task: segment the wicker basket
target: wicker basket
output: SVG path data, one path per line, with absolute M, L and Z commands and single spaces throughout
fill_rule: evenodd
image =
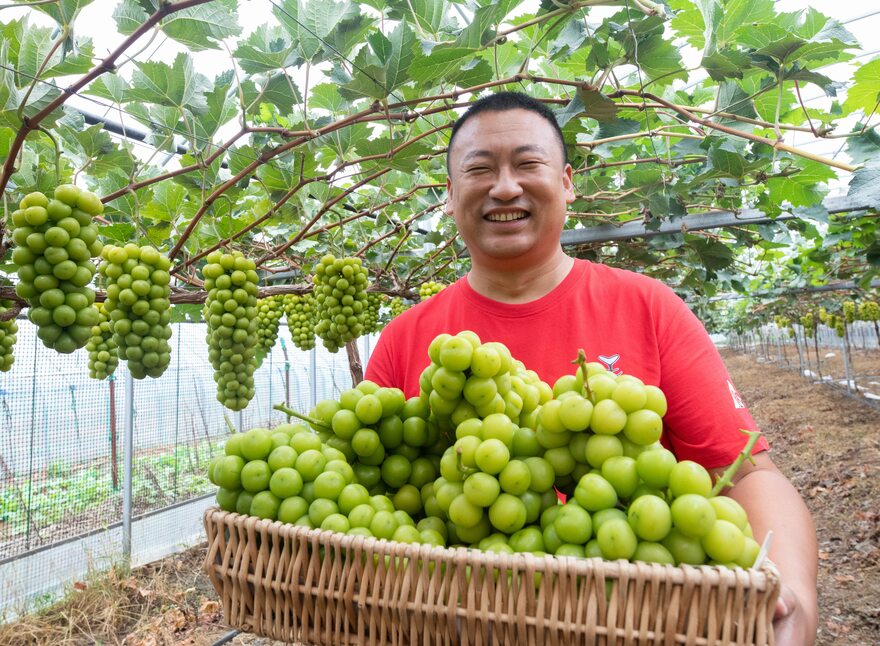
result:
M 675 567 L 650 564 L 484 552 L 462 548 L 450 549 L 399 543 L 297 527 L 210 508 L 204 514 L 208 545 L 205 568 L 219 595 L 227 622 L 233 627 L 281 641 L 320 645 L 529 645 L 655 644 L 672 645 L 773 645 L 772 617 L 779 590 L 778 572 L 769 564 L 759 571 L 708 567 Z

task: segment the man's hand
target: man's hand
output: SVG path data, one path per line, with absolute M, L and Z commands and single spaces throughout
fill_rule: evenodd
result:
M 794 591 L 786 585 L 782 585 L 779 598 L 776 605 L 774 617 L 774 630 L 775 642 L 777 646 L 812 646 L 815 642 L 816 631 L 808 628 L 811 623 L 806 614 Z

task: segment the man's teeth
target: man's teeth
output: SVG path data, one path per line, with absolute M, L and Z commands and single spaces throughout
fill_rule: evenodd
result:
M 515 212 L 499 213 L 494 213 L 487 215 L 487 220 L 495 222 L 506 222 L 521 219 L 527 217 L 527 212 L 523 211 L 513 211 Z

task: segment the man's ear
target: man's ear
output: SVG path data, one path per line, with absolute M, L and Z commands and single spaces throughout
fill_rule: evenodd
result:
M 566 164 L 563 175 L 563 186 L 565 193 L 565 198 L 566 204 L 571 204 L 575 199 L 575 193 L 573 183 L 573 172 L 570 164 Z
M 450 179 L 447 177 L 446 183 L 447 191 L 447 198 L 446 203 L 444 207 L 444 212 L 448 215 L 453 215 L 453 208 L 452 204 L 453 196 L 453 187 Z

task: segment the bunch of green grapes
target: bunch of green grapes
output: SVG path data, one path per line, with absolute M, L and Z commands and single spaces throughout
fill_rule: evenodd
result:
M 470 331 L 462 331 L 456 335 L 442 334 L 435 338 L 429 346 L 430 363 L 420 375 L 420 396 L 429 403 L 432 417 L 444 432 L 453 431 L 462 421 L 474 417 L 484 418 L 493 413 L 503 413 L 509 416 L 512 422 L 518 425 L 534 415 L 538 405 L 552 396 L 549 386 L 540 382 L 536 374 L 525 371 L 521 363 L 514 361 L 504 344 L 494 342 L 482 343 L 477 335 Z
M 414 515 L 421 512 L 424 504 L 421 490 L 438 476 L 439 455 L 447 444 L 441 444 L 438 428 L 427 419 L 429 409 L 417 396 L 406 400 L 398 388 L 382 388 L 370 381 L 362 381 L 356 387 L 343 391 L 337 400 L 322 400 L 309 415 L 317 423 L 313 425 L 327 444 L 341 451 L 352 465 L 358 482 L 375 494 L 391 495 L 396 507 Z
M 393 297 L 389 303 L 390 318 L 392 319 L 399 315 L 408 309 L 409 305 L 400 297 Z
M 834 327 L 828 323 L 830 315 L 828 313 L 825 307 L 820 307 L 818 310 L 818 319 L 820 323 L 829 325 L 829 327 Z
M 253 374 L 256 368 L 256 352 L 258 320 L 257 313 L 258 277 L 253 260 L 245 258 L 241 252 L 225 253 L 216 249 L 207 256 L 207 263 L 202 270 L 206 289 L 208 293 L 204 308 L 204 317 L 207 323 L 207 341 L 217 389 L 217 400 L 231 410 L 243 410 L 254 396 Z
M 257 335 L 257 367 L 261 364 L 266 355 L 270 352 L 276 341 L 281 318 L 284 313 L 284 297 L 280 295 L 276 295 L 257 300 L 257 316 L 258 320 Z
M 284 296 L 283 303 L 286 318 L 290 334 L 294 345 L 301 350 L 308 351 L 315 347 L 315 304 L 312 294 L 308 293 L 302 295 L 288 294 Z
M 847 300 L 842 304 L 843 317 L 846 323 L 853 323 L 856 319 L 856 306 L 855 302 L 851 300 Z
M 102 303 L 96 303 L 92 306 L 98 310 L 99 316 L 99 322 L 92 327 L 90 339 L 85 347 L 89 354 L 89 376 L 94 379 L 102 380 L 113 374 L 118 364 L 117 344 L 114 339 L 113 326 Z
M 14 362 L 13 348 L 17 338 L 18 326 L 15 318 L 0 321 L 0 371 L 6 372 L 10 370 Z M 0 302 L 0 313 L 8 311 L 12 305 L 11 301 L 3 298 Z
M 105 281 L 107 298 L 103 306 L 111 322 L 118 355 L 127 361 L 129 370 L 135 379 L 159 378 L 170 364 L 171 349 L 168 341 L 171 337 L 170 271 L 171 263 L 167 257 L 151 246 L 140 246 L 130 242 L 123 247 L 112 245 L 105 246 L 102 253 L 103 261 L 98 268 Z
M 809 311 L 800 317 L 800 322 L 804 329 L 804 333 L 806 338 L 812 338 L 814 334 L 814 317 L 813 312 Z
M 423 301 L 438 293 L 447 286 L 443 284 L 435 281 L 427 281 L 421 285 L 419 290 L 420 300 Z
M 875 301 L 863 301 L 859 304 L 858 311 L 858 319 L 866 321 L 880 321 L 880 305 Z
M 357 480 L 356 471 L 341 452 L 325 443 L 305 425 L 282 424 L 271 430 L 259 428 L 232 435 L 225 444 L 224 454 L 216 457 L 208 466 L 208 478 L 219 487 L 216 496 L 217 504 L 224 510 L 311 528 L 409 543 L 445 544 L 445 526 L 436 522 L 415 522 L 411 515 L 397 506 L 395 499 L 381 494 L 370 494 L 367 488 Z
M 96 311 L 91 307 L 96 293 L 88 287 L 95 272 L 91 258 L 100 254 L 103 245 L 98 239 L 98 232 L 91 219 L 103 211 L 103 205 L 96 195 L 72 185 L 60 185 L 55 189 L 53 200 L 39 192 L 30 193 L 21 201 L 19 209 L 12 213 L 12 237 L 16 245 L 12 258 L 18 269 L 19 282 L 15 292 L 29 304 L 28 318 L 38 327 L 38 336 L 46 346 L 62 353 L 70 353 L 85 345 L 90 336 L 91 327 L 97 322 Z
M 369 334 L 377 332 L 383 327 L 380 323 L 380 315 L 382 306 L 387 295 L 377 292 L 368 292 L 366 308 L 364 316 L 364 332 Z
M 336 352 L 348 342 L 361 336 L 364 332 L 363 316 L 367 308 L 367 299 L 368 273 L 360 258 L 336 258 L 329 254 L 324 256 L 316 267 L 313 281 L 315 286 L 313 292 L 317 306 L 317 322 L 315 326 L 315 332 L 329 351 Z

